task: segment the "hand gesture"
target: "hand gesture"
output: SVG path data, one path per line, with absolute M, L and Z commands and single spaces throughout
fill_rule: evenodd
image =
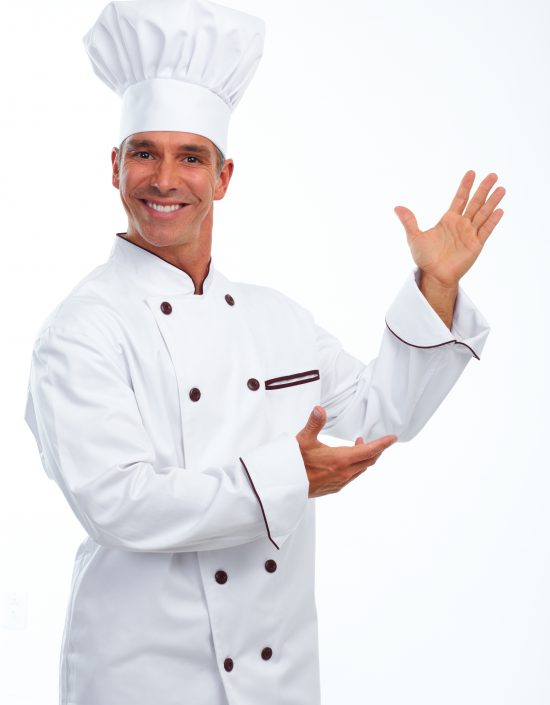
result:
M 416 219 L 412 211 L 402 206 L 395 206 L 394 211 L 405 228 L 408 242 L 414 261 L 421 271 L 443 287 L 452 287 L 457 285 L 460 278 L 467 272 L 479 255 L 487 239 L 503 215 L 503 209 L 495 209 L 505 194 L 505 188 L 498 187 L 487 200 L 487 195 L 498 179 L 496 173 L 490 173 L 480 184 L 472 199 L 468 202 L 471 188 L 475 179 L 475 172 L 471 169 L 464 176 L 449 209 L 442 217 L 435 227 L 423 232 L 418 227 Z
M 305 426 L 296 436 L 298 441 L 310 483 L 309 492 L 309 497 L 315 497 L 337 492 L 354 479 L 366 469 L 375 463 L 385 449 L 394 443 L 398 438 L 394 435 L 385 436 L 366 444 L 361 437 L 356 438 L 354 447 L 334 447 L 328 446 L 318 441 L 317 436 L 326 422 L 326 410 L 321 406 L 313 407 L 320 412 L 320 418 L 316 417 L 312 411 Z

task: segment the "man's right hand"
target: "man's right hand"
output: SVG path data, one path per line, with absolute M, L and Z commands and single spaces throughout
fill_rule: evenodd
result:
M 354 446 L 330 447 L 318 441 L 317 436 L 326 422 L 326 410 L 318 404 L 312 411 L 304 428 L 296 435 L 302 455 L 310 484 L 309 489 L 309 497 L 316 497 L 339 491 L 368 467 L 374 464 L 384 450 L 394 443 L 398 438 L 394 435 L 387 435 L 366 444 L 360 436 L 356 438 Z M 315 409 L 321 416 L 315 417 Z

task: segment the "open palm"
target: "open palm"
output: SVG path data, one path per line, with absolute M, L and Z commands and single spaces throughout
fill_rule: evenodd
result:
M 423 232 L 418 227 L 416 219 L 412 211 L 402 206 L 396 206 L 394 210 L 405 229 L 409 246 L 415 263 L 422 271 L 444 286 L 453 286 L 467 272 L 479 255 L 487 239 L 503 215 L 503 209 L 495 209 L 505 194 L 504 187 L 497 188 L 487 200 L 489 192 L 498 179 L 496 173 L 490 173 L 480 184 L 472 199 L 468 202 L 470 191 L 475 179 L 475 172 L 471 170 L 464 175 L 449 209 L 434 227 Z

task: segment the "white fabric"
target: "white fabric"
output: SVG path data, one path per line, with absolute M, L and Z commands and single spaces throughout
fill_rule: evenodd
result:
M 475 308 L 460 286 L 458 292 L 451 330 L 445 326 L 433 308 L 426 306 L 426 302 L 418 287 L 420 273 L 418 269 L 414 273 L 414 277 L 409 277 L 403 286 L 403 290 L 392 305 L 387 314 L 386 321 L 389 328 L 393 331 L 400 331 L 400 336 L 408 343 L 413 346 L 428 348 L 450 343 L 466 346 L 465 338 L 469 338 L 473 329 L 479 321 Z M 471 350 L 475 355 L 477 349 L 482 349 L 488 334 L 488 328 L 481 327 L 478 336 L 467 341 Z M 473 312 L 475 318 L 471 318 Z
M 323 431 L 350 441 L 360 434 L 367 440 L 392 432 L 406 441 L 421 429 L 473 356 L 466 347 L 451 344 L 429 349 L 410 347 L 384 327 L 379 356 L 367 365 L 346 352 L 338 339 L 316 324 L 311 313 L 276 289 L 231 281 L 211 265 L 200 295 L 195 295 L 192 278 L 164 260 L 117 235 L 108 261 L 90 272 L 45 320 L 34 344 L 25 419 L 35 437 L 44 469 L 58 484 L 88 536 L 77 551 L 61 656 L 61 705 L 316 705 L 320 703 L 316 611 L 314 591 L 315 500 L 308 498 L 308 481 L 295 434 L 302 428 L 316 402 L 327 408 L 328 420 Z M 429 314 L 411 275 L 389 312 L 411 310 L 419 319 L 395 334 L 440 343 L 443 323 Z M 486 321 L 464 296 L 457 305 L 463 339 L 480 354 L 488 331 Z M 265 380 L 319 370 L 307 383 L 266 389 Z M 193 402 L 188 393 L 193 386 L 201 390 L 200 400 Z M 273 658 L 264 661 L 260 651 L 269 645 Z M 225 570 L 228 582 L 217 583 L 215 573 Z M 264 567 L 269 558 L 278 563 L 272 574 Z M 239 458 L 245 463 L 261 503 L 254 492 Z M 228 673 L 222 663 L 232 657 L 235 667 Z M 160 309 L 164 301 L 173 306 L 169 316 Z M 276 546 L 268 539 L 262 508 Z M 256 391 L 247 384 L 252 377 L 261 383 Z
M 230 117 L 254 74 L 262 55 L 265 27 L 261 19 L 206 0 L 125 0 L 109 3 L 84 38 L 85 47 L 96 74 L 122 98 L 119 142 L 131 134 L 147 131 L 178 131 L 199 134 L 208 138 L 225 154 L 227 150 L 227 134 Z
M 156 131 L 161 123 L 165 131 L 179 131 L 184 124 L 186 132 L 207 136 L 215 144 L 225 146 L 221 153 L 225 153 L 230 110 L 226 104 L 213 93 L 196 85 L 168 79 L 155 79 L 132 85 L 125 91 L 122 104 L 120 142 L 127 136 L 139 132 Z

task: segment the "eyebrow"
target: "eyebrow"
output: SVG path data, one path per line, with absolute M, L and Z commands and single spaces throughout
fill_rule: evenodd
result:
M 177 152 L 191 152 L 207 156 L 211 156 L 210 151 L 207 147 L 193 144 L 184 144 L 177 147 Z M 154 148 L 155 146 L 154 142 L 146 139 L 141 140 L 129 140 L 127 147 L 128 149 L 149 148 Z

